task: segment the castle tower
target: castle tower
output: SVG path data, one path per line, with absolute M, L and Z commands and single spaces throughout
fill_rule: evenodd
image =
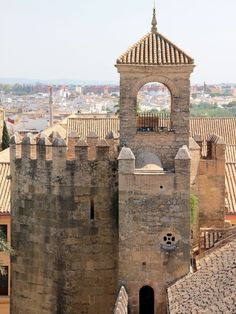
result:
M 191 159 L 188 148 L 189 142 L 189 123 L 190 75 L 194 67 L 193 59 L 158 32 L 157 26 L 156 13 L 154 8 L 151 32 L 134 45 L 118 58 L 116 66 L 120 76 L 120 140 L 122 148 L 119 157 L 119 268 L 118 272 L 119 286 L 125 286 L 129 297 L 130 313 L 148 314 L 162 314 L 166 312 L 166 288 L 172 282 L 180 278 L 189 272 L 190 260 L 190 210 L 189 206 L 190 192 L 190 163 Z M 154 132 L 151 126 L 141 131 L 137 128 L 139 118 L 136 113 L 137 99 L 137 93 L 143 85 L 152 82 L 163 83 L 169 90 L 171 94 L 171 107 L 169 128 L 156 127 Z M 157 115 L 155 124 L 159 124 Z M 152 119 L 146 123 L 153 123 Z
M 190 90 L 190 82 L 189 78 L 194 68 L 194 63 L 193 59 L 157 31 L 157 27 L 154 8 L 152 26 L 152 31 L 145 36 L 118 58 L 116 66 L 120 76 L 120 131 L 121 145 L 125 145 L 131 148 L 135 153 L 139 150 L 143 150 L 148 141 L 149 148 L 163 156 L 164 168 L 173 167 L 173 161 L 179 147 L 188 143 L 189 139 L 189 112 Z M 141 132 L 137 132 L 137 118 L 136 109 L 138 92 L 142 86 L 151 82 L 158 82 L 163 84 L 169 89 L 171 96 L 171 101 L 170 128 L 167 134 L 155 134 Z M 169 145 L 161 145 L 161 143 L 167 141 Z
M 120 120 L 121 124 L 120 134 L 121 148 L 118 159 L 117 138 L 113 131 L 107 134 L 106 139 L 100 139 L 92 128 L 86 139 L 76 134 L 70 134 L 67 147 L 66 142 L 59 136 L 48 138 L 43 134 L 36 138 L 28 133 L 22 140 L 15 136 L 11 139 L 10 151 L 11 161 L 11 202 L 13 210 L 12 221 L 12 244 L 16 255 L 12 256 L 11 271 L 12 275 L 11 314 L 31 313 L 38 314 L 110 314 L 114 310 L 117 288 L 124 285 L 128 293 L 128 301 L 131 314 L 164 314 L 166 310 L 166 289 L 169 284 L 188 273 L 190 264 L 190 167 L 191 159 L 188 148 L 189 140 L 189 77 L 194 67 L 192 59 L 158 32 L 155 11 L 153 11 L 152 31 L 117 60 L 117 68 L 121 76 Z M 144 84 L 152 81 L 163 83 L 169 88 L 172 98 L 169 128 L 160 128 L 156 117 L 157 129 L 148 128 L 140 132 L 137 128 L 136 104 L 138 91 Z
M 21 142 L 15 134 L 11 140 L 10 150 L 11 162 L 11 204 L 14 209 L 12 217 L 12 244 L 15 254 L 12 258 L 11 267 L 12 275 L 11 314 L 31 313 L 38 314 L 97 314 L 112 313 L 115 303 L 117 280 L 117 194 L 117 162 L 110 154 L 111 148 L 106 140 L 99 139 L 95 144 L 89 138 L 77 140 L 73 148 L 71 142 L 79 136 L 73 133 L 73 138 L 69 138 L 68 145 L 61 137 L 48 138 L 43 134 L 35 139 L 31 134 L 27 134 Z

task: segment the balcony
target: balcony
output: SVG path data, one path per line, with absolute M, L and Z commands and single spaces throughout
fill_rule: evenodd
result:
M 142 114 L 138 114 L 136 122 L 137 130 L 137 132 L 173 132 L 172 127 L 171 129 L 170 113 L 140 113 Z

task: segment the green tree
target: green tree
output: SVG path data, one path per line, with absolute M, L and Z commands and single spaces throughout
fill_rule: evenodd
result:
M 236 101 L 231 101 L 233 102 L 230 102 L 225 106 L 229 108 L 236 107 Z
M 0 232 L 0 251 L 2 251 L 8 254 L 9 254 L 13 251 L 12 250 L 10 246 L 7 242 L 5 238 L 5 237 L 1 231 Z
M 12 90 L 12 86 L 9 84 L 6 84 L 2 85 L 2 90 L 6 93 L 10 93 Z
M 224 108 L 218 107 L 215 103 L 214 105 L 206 103 L 201 103 L 197 105 L 193 104 L 190 107 L 190 113 L 192 117 L 235 117 L 236 115 L 236 107 L 234 104 L 234 102 L 231 102 L 230 105 L 225 105 Z
M 116 109 L 115 114 L 118 115 L 120 114 L 120 99 L 119 102 L 115 105 L 114 106 L 115 111 Z
M 2 150 L 3 150 L 9 147 L 10 138 L 9 135 L 6 124 L 5 120 L 4 123 L 2 135 Z

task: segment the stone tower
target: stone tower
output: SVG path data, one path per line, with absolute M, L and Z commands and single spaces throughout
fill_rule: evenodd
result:
M 67 143 L 55 131 L 47 138 L 44 133 L 37 137 L 27 134 L 23 139 L 16 135 L 12 136 L 10 149 L 11 163 L 12 244 L 15 251 L 11 265 L 12 280 L 11 307 L 11 314 L 113 314 L 117 292 L 122 285 L 127 289 L 130 314 L 164 314 L 166 310 L 166 289 L 169 284 L 188 273 L 190 261 L 190 211 L 189 207 L 190 189 L 189 120 L 189 77 L 194 67 L 192 59 L 158 32 L 154 10 L 151 32 L 119 58 L 116 66 L 121 76 L 120 123 L 120 150 L 118 158 L 117 139 L 113 132 L 109 132 L 105 139 L 100 139 L 93 128 L 85 139 L 75 132 L 69 134 Z M 169 88 L 172 98 L 170 122 L 167 128 L 157 127 L 154 132 L 150 127 L 140 131 L 137 127 L 136 102 L 138 90 L 147 82 L 161 82 Z M 155 123 L 159 126 L 159 121 L 157 116 Z
M 79 138 L 78 134 L 72 134 L 77 140 L 73 148 L 57 135 L 48 138 L 43 135 L 36 139 L 28 133 L 22 141 L 15 134 L 11 141 L 11 177 L 12 235 L 12 245 L 16 254 L 12 257 L 11 268 L 12 275 L 11 314 L 111 314 L 114 308 L 117 284 L 117 158 L 111 150 L 114 145 L 114 140 L 109 134 L 107 141 L 99 139 L 95 133 L 90 133 L 86 140 Z M 72 141 L 71 135 L 68 141 Z
M 120 76 L 120 141 L 122 149 L 119 156 L 119 267 L 118 272 L 119 284 L 126 287 L 129 297 L 130 313 L 137 313 L 144 314 L 148 313 L 163 314 L 166 310 L 166 289 L 169 284 L 188 273 L 190 264 L 190 210 L 189 206 L 190 192 L 190 163 L 191 159 L 188 148 L 189 142 L 189 125 L 190 75 L 194 67 L 194 60 L 158 32 L 155 12 L 154 8 L 151 34 L 150 32 L 120 57 L 118 58 L 116 66 Z M 136 111 L 138 91 L 145 83 L 158 82 L 164 84 L 170 91 L 171 97 L 170 128 L 160 128 L 152 132 L 150 127 L 145 130 L 139 131 L 137 127 L 137 116 Z

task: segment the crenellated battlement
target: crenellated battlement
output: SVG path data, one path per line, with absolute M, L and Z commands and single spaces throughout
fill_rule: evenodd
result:
M 225 160 L 225 154 L 226 144 L 223 138 L 220 136 L 213 134 L 208 137 L 204 142 L 203 138 L 199 135 L 196 135 L 193 137 L 191 145 L 193 146 L 193 142 L 199 146 L 198 148 L 194 147 L 192 147 L 193 151 L 199 149 L 201 158 L 211 160 Z
M 225 154 L 226 144 L 222 137 L 221 137 L 217 135 L 211 135 L 207 140 L 207 157 L 208 159 L 217 160 L 225 160 Z
M 16 172 L 19 179 L 26 180 L 27 176 L 27 185 L 35 185 L 37 184 L 45 186 L 43 193 L 46 193 L 46 187 L 60 186 L 64 186 L 68 185 L 72 187 L 84 186 L 88 186 L 96 188 L 101 186 L 108 187 L 111 182 L 115 185 L 117 181 L 118 169 L 117 161 L 115 158 L 118 152 L 118 147 L 115 143 L 114 139 L 109 139 L 112 146 L 108 144 L 107 140 L 103 139 L 91 141 L 91 137 L 86 139 L 78 139 L 74 146 L 69 146 L 63 138 L 57 137 L 48 137 L 43 134 L 35 138 L 32 134 L 28 134 L 21 138 L 17 133 L 11 138 L 10 145 L 10 150 L 12 174 L 14 178 Z
M 117 159 L 118 155 L 118 139 L 112 131 L 107 135 L 106 139 L 99 139 L 95 132 L 89 134 L 86 139 L 80 138 L 77 133 L 74 132 L 69 134 L 67 144 L 64 139 L 58 136 L 58 134 L 47 137 L 42 132 L 37 138 L 28 132 L 22 139 L 17 133 L 12 136 L 10 143 L 12 160 L 17 159 L 36 160 L 45 160 L 55 162 L 55 160 L 60 159 L 60 162 L 64 161 L 65 162 L 73 160 L 76 162 L 97 161 L 113 161 Z

